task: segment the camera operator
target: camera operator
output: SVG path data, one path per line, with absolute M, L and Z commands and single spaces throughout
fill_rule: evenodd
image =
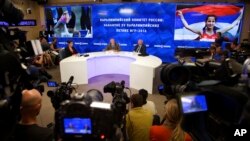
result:
M 15 8 L 11 2 L 7 0 L 0 0 L 0 20 L 5 21 L 11 24 L 12 23 L 16 24 L 20 22 L 23 19 L 24 15 L 20 9 Z M 9 30 L 5 27 L 1 27 L 0 30 L 0 46 L 3 46 L 6 50 L 10 50 L 9 48 L 11 40 L 11 36 L 9 34 Z
M 12 3 L 8 0 L 0 0 L 0 6 L 1 4 L 0 8 L 2 15 L 2 17 L 0 18 L 2 18 L 6 21 L 12 23 L 17 23 L 19 22 L 23 19 L 24 15 L 20 10 L 14 7 Z
M 20 108 L 21 114 L 21 119 L 19 123 L 19 124 L 16 125 L 14 135 L 14 140 L 33 141 L 51 141 L 53 138 L 53 131 L 50 129 L 41 127 L 37 125 L 37 121 L 36 118 L 40 111 L 42 104 L 41 106 L 42 101 L 42 97 L 40 93 L 40 92 L 35 89 L 31 89 L 33 90 L 23 90 L 22 93 L 22 99 Z
M 11 37 L 9 33 L 9 31 L 7 27 L 0 27 L 0 67 L 1 65 L 0 74 L 0 78 L 1 78 L 0 82 L 1 96 L 5 95 L 4 88 L 6 86 L 6 82 L 5 81 L 4 76 L 6 72 L 9 72 L 9 77 L 10 75 L 12 79 L 9 81 L 13 81 L 20 75 L 21 71 L 20 72 L 21 66 L 17 58 L 15 57 L 18 57 L 14 54 L 14 50 L 15 49 L 11 48 Z M 23 12 L 13 6 L 12 3 L 7 0 L 0 0 L 0 19 L 9 23 L 16 23 L 20 22 L 23 18 L 24 17 Z
M 142 108 L 143 102 L 143 98 L 142 96 L 138 94 L 135 94 L 131 96 L 131 109 L 126 116 L 126 126 L 128 137 L 130 141 L 149 141 L 149 132 L 153 122 L 153 114 L 149 111 Z

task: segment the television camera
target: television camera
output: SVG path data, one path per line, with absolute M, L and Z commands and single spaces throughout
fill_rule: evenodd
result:
M 112 105 L 114 110 L 116 113 L 117 114 L 121 116 L 125 114 L 126 114 L 127 110 L 126 112 L 126 104 L 130 102 L 130 100 L 127 95 L 124 91 L 125 85 L 125 81 L 121 81 L 121 83 L 115 82 L 113 81 L 108 84 L 104 86 L 104 93 L 111 93 L 113 97 Z
M 51 99 L 51 101 L 56 111 L 55 114 L 55 132 L 56 136 L 64 140 L 100 140 L 118 140 L 116 135 L 116 131 L 119 130 L 122 132 L 121 129 L 124 124 L 124 117 L 126 113 L 126 105 L 129 101 L 126 93 L 123 91 L 125 82 L 123 81 L 120 83 L 116 82 L 112 82 L 104 86 L 104 92 L 112 93 L 113 99 L 111 104 L 102 102 L 103 98 L 102 94 L 99 90 L 93 89 L 90 90 L 85 93 L 79 93 L 71 94 L 74 89 L 71 85 L 73 81 L 73 77 L 72 75 L 67 83 L 59 84 L 57 88 L 53 91 L 48 91 L 48 95 Z M 57 85 L 51 84 L 55 86 Z
M 202 69 L 201 66 L 196 66 L 190 67 L 183 64 L 168 64 L 163 67 L 161 71 L 161 80 L 164 86 L 160 87 L 161 93 L 167 97 L 167 99 L 176 98 L 179 102 L 180 107 L 183 113 L 183 120 L 182 127 L 193 136 L 194 140 L 210 141 L 217 140 L 231 140 L 233 137 L 236 128 L 244 128 L 249 127 L 250 123 L 249 114 L 250 116 L 249 105 L 250 102 L 249 97 L 250 84 L 249 78 L 249 74 L 248 67 L 250 63 L 250 58 L 244 61 L 242 72 L 238 78 L 239 79 L 233 79 L 231 74 L 224 71 L 225 77 L 208 77 L 204 78 L 204 76 L 199 75 L 202 71 L 196 73 L 196 71 Z M 231 69 L 228 66 L 228 65 L 222 64 L 217 68 L 223 70 Z M 224 81 L 226 80 L 230 80 L 230 83 Z M 194 72 L 194 67 L 196 67 Z M 206 106 L 203 104 L 207 104 Z M 217 129 L 216 131 L 213 129 Z

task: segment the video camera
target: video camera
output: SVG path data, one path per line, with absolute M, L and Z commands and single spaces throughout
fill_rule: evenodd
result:
M 113 81 L 108 84 L 104 86 L 104 93 L 111 93 L 113 97 L 112 105 L 115 112 L 118 114 L 122 115 L 126 113 L 126 104 L 130 102 L 130 100 L 127 95 L 124 91 L 125 85 L 125 81 L 121 81 L 121 83 L 115 82 Z
M 226 74 L 227 76 L 225 78 L 217 77 L 217 79 L 213 80 L 214 77 L 206 77 L 202 76 L 201 72 L 200 67 L 196 66 L 191 67 L 179 64 L 169 64 L 163 67 L 161 71 L 161 80 L 164 86 L 165 87 L 160 86 L 161 93 L 167 97 L 167 100 L 174 98 L 178 100 L 180 109 L 182 111 L 183 117 L 182 128 L 186 131 L 190 133 L 195 140 L 209 141 L 216 140 L 227 140 L 231 139 L 233 135 L 232 131 L 235 131 L 236 127 L 241 128 L 246 126 L 241 122 L 245 119 L 243 112 L 246 107 L 248 101 L 249 104 L 249 81 L 247 67 L 250 63 L 250 59 L 247 59 L 243 66 L 243 71 L 241 75 L 242 79 L 234 79 L 234 82 L 229 85 L 225 82 L 230 75 Z M 228 69 L 227 66 L 222 65 L 223 69 L 222 70 Z M 227 73 L 226 70 L 222 72 Z M 194 67 L 196 68 L 194 71 Z M 217 129 L 216 131 L 213 129 Z M 249 109 L 248 114 L 249 116 Z
M 119 83 L 112 82 L 104 86 L 104 92 L 111 92 L 114 97 L 112 103 L 112 104 L 102 102 L 103 98 L 102 94 L 99 90 L 93 89 L 90 90 L 85 93 L 79 93 L 71 94 L 73 89 L 74 89 L 71 85 L 73 81 L 73 76 L 71 76 L 68 82 L 60 84 L 54 91 L 50 91 L 47 93 L 51 99 L 52 104 L 56 110 L 55 115 L 55 132 L 56 136 L 64 140 L 92 140 L 117 140 L 115 134 L 116 130 L 122 126 L 124 121 L 125 114 L 127 101 L 124 98 L 126 94 L 123 90 L 125 82 Z M 49 82 L 50 85 L 57 86 L 53 83 Z
M 61 83 L 56 89 L 52 91 L 48 91 L 47 94 L 51 99 L 51 102 L 53 106 L 56 110 L 60 107 L 60 105 L 63 101 L 68 100 L 70 99 L 70 95 L 72 92 L 74 88 L 74 87 L 71 86 L 74 78 L 72 75 L 69 79 L 70 80 L 66 83 Z M 53 87 L 51 86 L 55 87 L 59 84 L 56 84 L 56 82 L 51 82 L 50 80 L 47 84 L 49 85 L 47 86 Z

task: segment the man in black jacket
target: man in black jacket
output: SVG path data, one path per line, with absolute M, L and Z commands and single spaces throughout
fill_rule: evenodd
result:
M 146 54 L 146 47 L 143 43 L 143 40 L 141 39 L 139 39 L 137 44 L 134 49 L 135 52 L 143 54 Z
M 40 92 L 35 89 L 31 89 L 33 90 L 23 90 L 22 93 L 22 99 L 20 108 L 21 118 L 20 122 L 16 125 L 15 130 L 14 137 L 15 139 L 13 140 L 33 141 L 52 141 L 53 139 L 53 130 L 52 130 L 48 128 L 41 127 L 37 125 L 37 121 L 36 118 L 40 111 L 41 107 L 42 97 L 40 93 Z

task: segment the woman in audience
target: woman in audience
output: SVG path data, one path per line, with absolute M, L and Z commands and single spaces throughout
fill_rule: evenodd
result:
M 164 117 L 165 121 L 164 121 L 163 125 L 157 126 L 152 126 L 150 129 L 150 140 L 153 141 L 190 141 L 192 140 L 190 136 L 181 128 L 182 115 L 176 99 L 170 99 L 165 106 L 165 113 Z
M 52 43 L 50 45 L 50 52 L 49 53 L 54 63 L 54 64 L 59 65 L 59 60 L 60 60 L 59 56 L 59 52 L 60 50 L 57 46 L 57 38 L 54 37 L 52 40 Z
M 52 66 L 54 66 L 54 64 L 52 60 L 50 55 L 47 53 L 45 53 L 34 57 L 32 64 L 38 67 L 44 67 L 48 68 Z
M 68 44 L 66 48 L 65 49 L 65 54 L 64 58 L 71 56 L 78 53 L 76 50 L 73 46 L 73 41 L 69 40 L 67 42 Z
M 213 44 L 212 43 L 209 49 L 210 54 L 209 58 L 211 61 L 214 57 L 216 53 L 216 46 Z
M 220 47 L 216 47 L 215 53 L 213 57 L 213 61 L 221 62 L 221 59 L 223 51 L 221 47 L 219 46 Z
M 50 49 L 50 45 L 46 39 L 47 38 L 41 37 L 39 38 L 41 45 L 43 51 L 48 51 Z
M 53 38 L 52 41 L 52 43 L 50 45 L 50 50 L 54 51 L 59 52 L 59 50 L 61 49 L 57 48 L 57 38 Z

